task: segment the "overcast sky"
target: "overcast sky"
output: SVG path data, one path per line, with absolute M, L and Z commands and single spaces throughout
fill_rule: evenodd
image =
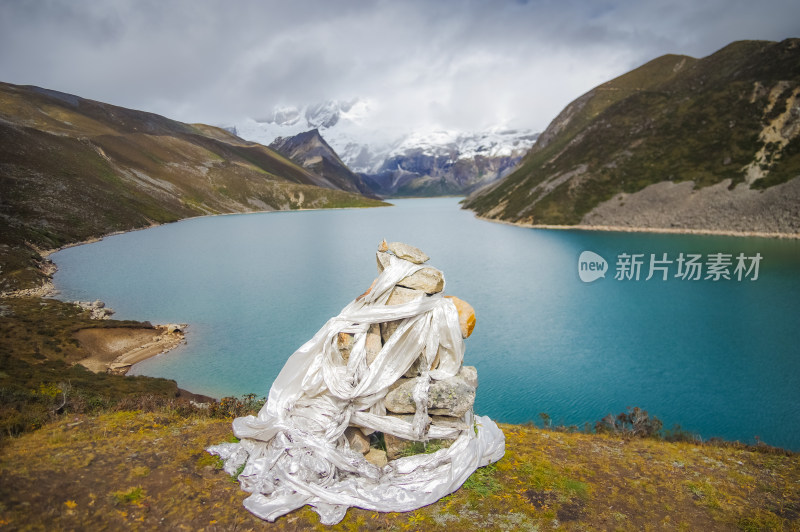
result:
M 159 113 L 183 121 L 228 125 L 247 117 L 264 118 L 277 105 L 302 105 L 330 99 L 367 99 L 372 103 L 378 123 L 395 128 L 430 126 L 475 130 L 497 125 L 543 130 L 566 104 L 591 88 L 663 54 L 674 53 L 703 57 L 735 40 L 800 38 L 800 0 L 647 0 L 459 1 L 437 0 L 405 1 L 268 1 L 140 0 L 118 1 L 82 0 L 0 0 L 0 81 L 36 85 L 118 105 Z

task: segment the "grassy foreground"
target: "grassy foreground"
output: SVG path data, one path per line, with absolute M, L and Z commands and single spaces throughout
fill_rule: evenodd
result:
M 142 327 L 143 323 L 90 320 L 85 311 L 61 301 L 36 298 L 0 298 L 0 530 L 325 530 L 314 511 L 304 507 L 269 525 L 248 513 L 240 504 L 247 495 L 221 468 L 219 460 L 203 451 L 207 446 L 231 439 L 231 418 L 258 407 L 254 397 L 214 404 L 207 410 L 193 409 L 172 380 L 93 374 L 74 363 L 86 356 L 74 333 L 89 327 Z M 505 457 L 496 464 L 477 471 L 458 492 L 416 512 L 384 514 L 352 508 L 335 530 L 800 530 L 800 456 L 761 446 L 757 448 L 672 443 L 655 439 L 544 430 L 530 426 L 502 425 L 507 441 Z M 604 430 L 652 433 L 661 428 L 645 418 L 638 421 L 618 416 L 605 422 Z
M 240 504 L 247 494 L 220 467 L 219 460 L 203 452 L 206 446 L 232 438 L 229 420 L 171 412 L 120 411 L 93 416 L 73 415 L 49 424 L 36 431 L 6 441 L 0 453 L 0 530 L 299 530 L 651 530 L 800 530 L 800 455 L 770 454 L 741 449 L 592 434 L 554 432 L 527 426 L 501 425 L 507 439 L 506 455 L 497 464 L 478 470 L 458 492 L 415 512 L 386 514 L 351 508 L 340 525 L 325 528 L 308 506 L 269 524 L 249 514 Z

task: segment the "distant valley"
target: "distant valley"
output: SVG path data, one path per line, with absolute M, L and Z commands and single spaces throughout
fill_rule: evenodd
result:
M 244 140 L 224 130 L 209 125 L 180 123 L 151 113 L 127 109 L 42 88 L 0 83 L 0 278 L 0 291 L 31 287 L 42 279 L 40 250 L 50 249 L 117 231 L 123 231 L 199 215 L 310 208 L 373 206 L 386 205 L 373 197 L 365 197 L 351 184 L 322 176 L 261 145 Z
M 511 172 L 535 142 L 538 134 L 531 130 L 500 128 L 471 132 L 446 129 L 423 129 L 408 133 L 374 132 L 361 124 L 370 111 L 368 103 L 360 100 L 347 102 L 331 101 L 301 108 L 295 107 L 276 108 L 265 118 L 237 123 L 227 129 L 243 138 L 269 145 L 279 138 L 290 138 L 314 129 L 338 155 L 344 164 L 360 176 L 373 192 L 383 196 L 418 196 L 463 195 L 496 181 Z

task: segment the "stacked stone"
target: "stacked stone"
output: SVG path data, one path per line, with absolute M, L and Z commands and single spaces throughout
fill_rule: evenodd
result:
M 471 366 L 462 366 L 457 375 L 444 380 L 432 381 L 429 388 L 428 414 L 434 424 L 465 430 L 470 428 L 465 421 L 467 413 L 472 411 L 477 387 L 477 369 Z M 407 372 L 390 387 L 384 401 L 388 416 L 400 418 L 409 422 L 413 420 L 416 409 L 413 393 L 417 380 L 421 374 L 425 358 L 422 353 Z M 444 278 L 441 271 L 432 267 L 424 267 L 396 284 L 387 301 L 387 305 L 401 304 L 440 293 L 444 287 Z M 350 426 L 345 433 L 352 449 L 365 453 L 367 460 L 378 465 L 385 465 L 387 461 L 411 454 L 410 449 L 415 449 L 414 443 L 388 434 L 384 435 L 386 452 L 370 448 L 369 441 L 358 428 Z M 377 254 L 378 274 L 389 264 L 389 255 L 418 264 L 424 264 L 430 257 L 415 247 L 398 242 L 387 244 L 384 240 L 379 247 Z M 402 320 L 371 325 L 366 338 L 367 363 L 371 365 L 383 346 L 395 332 Z M 453 296 L 444 296 L 453 302 L 458 312 L 462 337 L 467 338 L 472 332 L 476 322 L 474 310 L 467 302 Z M 353 335 L 340 333 L 336 343 L 345 362 L 355 341 Z M 435 443 L 440 447 L 447 447 L 452 441 L 440 440 Z M 435 370 L 439 364 L 438 355 L 428 370 Z M 360 298 L 371 292 L 371 287 Z

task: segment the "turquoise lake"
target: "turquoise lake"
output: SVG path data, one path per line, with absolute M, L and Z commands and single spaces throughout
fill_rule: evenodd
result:
M 539 421 L 539 412 L 547 412 L 555 423 L 582 425 L 637 405 L 661 419 L 667 428 L 676 423 L 703 436 L 754 442 L 756 436 L 768 444 L 800 450 L 800 349 L 797 338 L 800 314 L 800 241 L 774 239 L 528 229 L 482 221 L 460 209 L 456 198 L 398 200 L 388 208 L 267 213 L 198 218 L 111 237 L 92 244 L 62 250 L 51 257 L 59 268 L 54 280 L 62 300 L 103 300 L 116 311 L 115 318 L 190 323 L 187 345 L 136 365 L 131 373 L 172 378 L 185 389 L 218 397 L 250 393 L 265 395 L 287 358 L 376 277 L 375 252 L 381 240 L 406 242 L 424 250 L 446 277 L 446 291 L 473 304 L 478 324 L 466 344 L 465 364 L 477 366 L 479 381 L 475 412 L 505 422 Z M 578 260 L 583 251 L 592 251 L 607 260 L 607 275 L 588 284 L 579 277 Z M 679 256 L 701 255 L 701 280 L 676 277 Z M 643 255 L 640 278 L 615 279 L 617 264 L 627 256 Z M 731 263 L 719 280 L 704 279 L 715 256 Z M 757 280 L 754 270 L 735 272 L 740 253 L 748 269 L 760 254 Z M 651 255 L 666 262 L 647 280 Z

